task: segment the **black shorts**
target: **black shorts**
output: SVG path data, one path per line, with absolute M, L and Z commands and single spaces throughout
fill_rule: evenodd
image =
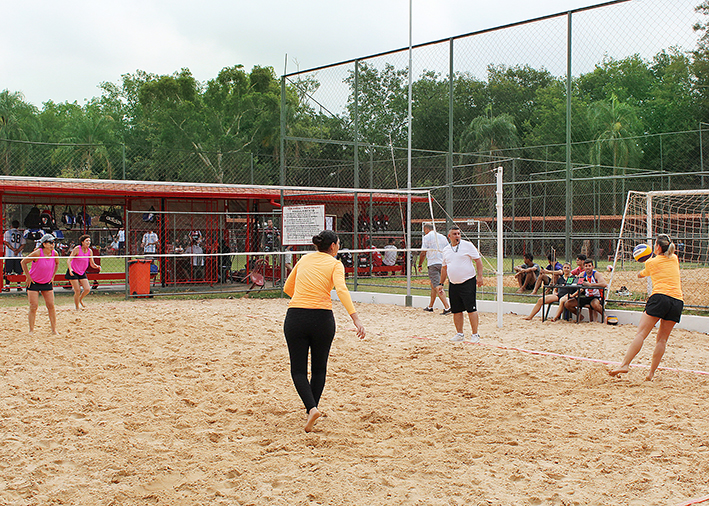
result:
M 80 274 L 74 272 L 73 276 L 68 269 L 67 270 L 65 276 L 66 280 L 76 280 L 87 279 L 87 277 L 86 273 Z
M 464 311 L 471 313 L 477 311 L 476 304 L 476 291 L 477 285 L 476 276 L 459 284 L 449 283 L 449 297 L 452 313 L 461 313 Z
M 21 258 L 13 258 L 5 260 L 4 265 L 4 270 L 6 274 L 21 274 L 23 273 L 21 265 Z
M 647 301 L 645 309 L 645 313 L 651 316 L 659 318 L 663 320 L 673 321 L 679 324 L 684 305 L 683 301 L 663 294 L 653 294 Z
M 589 297 L 583 296 L 578 299 L 578 304 L 579 306 L 583 306 L 590 305 L 591 302 L 595 299 L 600 300 L 600 298 L 598 297 Z
M 32 282 L 28 288 L 27 287 L 27 291 L 36 291 L 38 292 L 53 291 L 53 285 L 51 282 L 47 283 L 40 283 Z

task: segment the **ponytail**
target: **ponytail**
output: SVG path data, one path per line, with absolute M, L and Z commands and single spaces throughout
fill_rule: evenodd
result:
M 666 257 L 670 257 L 675 251 L 675 244 L 671 240 L 669 236 L 665 234 L 659 234 L 657 238 L 657 243 L 660 247 L 662 252 Z

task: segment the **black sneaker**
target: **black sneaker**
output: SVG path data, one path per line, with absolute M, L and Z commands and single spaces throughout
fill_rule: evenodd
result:
M 423 311 L 428 312 L 432 312 L 435 310 L 431 307 L 427 307 L 423 309 L 425 310 Z
M 452 313 L 452 309 L 450 308 L 446 309 L 445 308 L 441 314 L 442 315 L 447 315 Z

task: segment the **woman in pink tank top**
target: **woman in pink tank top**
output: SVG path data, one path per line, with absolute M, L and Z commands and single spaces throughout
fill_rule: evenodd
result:
M 74 292 L 74 301 L 76 310 L 86 307 L 83 302 L 84 297 L 90 292 L 90 285 L 86 273 L 87 268 L 90 266 L 101 271 L 101 267 L 94 262 L 91 246 L 91 240 L 89 235 L 81 235 L 79 238 L 79 244 L 71 252 L 67 262 L 68 268 L 65 276 L 70 282 Z
M 28 299 L 30 307 L 29 316 L 29 329 L 31 334 L 34 330 L 35 322 L 39 301 L 39 293 L 41 292 L 48 310 L 52 334 L 56 335 L 56 314 L 54 302 L 53 280 L 59 266 L 57 254 L 54 248 L 55 235 L 50 234 L 44 234 L 37 244 L 37 248 L 20 262 L 26 278 Z

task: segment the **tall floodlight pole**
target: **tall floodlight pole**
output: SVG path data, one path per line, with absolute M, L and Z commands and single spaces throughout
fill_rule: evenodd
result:
M 407 171 L 407 205 L 406 244 L 409 251 L 405 254 L 406 261 L 407 283 L 406 306 L 412 306 L 411 283 L 411 248 L 412 244 L 411 229 L 411 208 L 412 168 L 412 69 L 412 0 L 409 0 L 409 45 L 408 82 L 408 115 L 407 119 L 408 127 Z

